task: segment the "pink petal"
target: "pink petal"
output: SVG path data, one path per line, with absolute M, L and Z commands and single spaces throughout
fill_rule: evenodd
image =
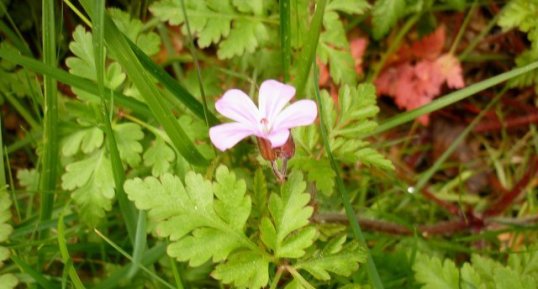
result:
M 216 110 L 223 115 L 231 119 L 244 124 L 249 124 L 252 126 L 256 126 L 260 118 L 259 116 L 259 112 L 257 108 L 248 95 L 241 91 L 237 89 L 229 89 L 215 104 Z
M 246 137 L 254 134 L 254 130 L 250 127 L 242 123 L 234 122 L 232 123 L 227 123 L 215 126 L 210 128 L 209 133 L 211 141 L 219 150 L 224 151 L 234 146 L 240 141 Z
M 282 146 L 285 144 L 289 137 L 290 133 L 288 129 L 285 129 L 281 130 L 273 131 L 268 135 L 263 137 L 267 139 L 271 142 L 272 148 L 274 148 Z
M 292 99 L 295 94 L 295 87 L 281 83 L 275 80 L 265 80 L 261 85 L 259 93 L 259 107 L 260 115 L 265 118 L 270 122 L 272 122 L 276 116 L 288 102 Z
M 290 128 L 312 124 L 315 120 L 317 116 L 317 107 L 315 102 L 311 100 L 300 100 L 295 102 L 286 108 L 279 114 L 277 115 L 274 124 L 273 122 L 272 130 L 275 131 L 285 130 Z

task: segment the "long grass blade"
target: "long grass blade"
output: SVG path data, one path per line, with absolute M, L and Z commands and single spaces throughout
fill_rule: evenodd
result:
M 42 287 L 46 289 L 55 289 L 59 288 L 59 286 L 48 279 L 39 272 L 34 269 L 27 263 L 15 255 L 11 255 L 11 259 L 19 268 L 20 266 L 21 271 L 27 274 Z
M 157 86 L 153 83 L 140 63 L 125 37 L 121 33 L 111 19 L 105 14 L 105 40 L 109 49 L 117 58 L 119 63 L 125 68 L 126 72 L 144 98 L 154 116 L 170 137 L 176 148 L 183 157 L 190 163 L 194 165 L 203 166 L 208 165 L 209 161 L 200 153 L 178 122 L 173 111 L 164 100 Z M 82 0 L 81 3 L 87 12 L 91 15 L 91 1 L 87 0 Z
M 49 65 L 25 56 L 20 55 L 17 51 L 4 47 L 0 47 L 0 58 L 6 59 L 10 62 L 20 65 L 29 70 L 44 76 L 49 76 L 58 81 L 73 87 L 78 88 L 90 93 L 90 97 L 99 95 L 99 90 L 94 82 L 84 78 L 70 74 L 52 65 Z M 132 98 L 106 88 L 105 89 L 105 95 L 113 95 L 115 103 L 127 108 L 140 115 L 147 117 L 152 117 L 151 113 L 148 107 L 143 103 Z
M 324 112 L 322 105 L 318 83 L 318 74 L 317 67 L 314 62 L 314 78 L 315 94 L 318 105 L 320 124 L 321 136 L 325 150 L 330 162 L 331 167 L 335 173 L 336 186 L 341 196 L 347 218 L 351 227 L 354 236 L 366 249 L 368 257 L 366 266 L 371 286 L 376 289 L 382 289 L 384 288 L 380 278 L 375 264 L 368 248 L 361 229 L 350 201 L 350 197 L 342 179 L 340 173 L 338 166 L 332 154 L 332 152 L 328 138 L 327 128 L 326 128 Z
M 104 34 L 105 4 L 105 0 L 94 0 L 94 5 L 92 19 L 93 23 L 92 27 L 93 35 L 97 86 L 99 91 L 99 95 L 101 99 L 101 121 L 105 129 L 107 146 L 110 154 L 112 170 L 114 179 L 116 195 L 122 216 L 124 220 L 130 241 L 134 243 L 137 213 L 136 209 L 128 199 L 123 189 L 123 185 L 125 181 L 125 174 L 114 132 L 110 120 L 111 119 L 107 103 L 105 92 L 105 57 Z M 107 102 L 112 104 L 112 101 Z
M 41 196 L 40 221 L 47 221 L 51 218 L 53 209 L 56 186 L 57 185 L 58 159 L 58 116 L 57 105 L 58 105 L 56 81 L 51 77 L 45 74 L 44 79 L 44 108 L 43 106 L 44 118 L 43 147 L 41 174 L 39 189 Z M 45 64 L 54 67 L 56 66 L 56 51 L 55 4 L 53 0 L 43 0 L 42 6 L 43 50 L 43 60 Z M 42 236 L 44 237 L 48 234 L 45 230 Z
M 296 89 L 296 97 L 302 99 L 304 92 L 309 75 L 312 64 L 312 59 L 314 59 L 316 51 L 318 44 L 320 33 L 323 21 L 323 17 L 325 9 L 326 4 L 326 0 L 319 0 L 316 6 L 316 10 L 310 25 L 310 30 L 307 36 L 305 44 L 297 62 L 298 72 L 297 76 L 295 80 L 294 85 Z
M 146 219 L 146 215 L 144 211 L 140 211 L 138 215 L 138 219 L 136 228 L 136 232 L 133 251 L 133 259 L 132 261 L 133 265 L 129 271 L 127 275 L 129 279 L 135 276 L 140 266 L 142 259 L 144 253 L 146 248 L 147 237 L 146 232 L 147 228 Z
M 173 95 L 184 104 L 187 109 L 188 109 L 201 119 L 205 119 L 204 112 L 204 106 L 172 77 L 165 71 L 161 67 L 156 64 L 142 51 L 131 41 L 129 41 L 129 45 L 144 68 L 148 72 L 156 79 Z M 210 111 L 207 111 L 207 118 L 210 125 L 214 125 L 220 122 L 218 120 Z
M 290 23 L 291 19 L 290 14 L 290 0 L 279 0 L 280 10 L 280 40 L 282 59 L 282 69 L 284 82 L 288 82 L 290 79 L 291 53 L 291 27 Z
M 509 71 L 487 79 L 469 86 L 461 90 L 455 91 L 437 99 L 426 105 L 410 111 L 402 113 L 380 124 L 374 131 L 369 134 L 369 136 L 378 134 L 410 121 L 420 116 L 443 108 L 447 106 L 462 100 L 484 90 L 508 80 L 531 71 L 538 68 L 538 61 L 522 67 L 513 69 Z
M 58 235 L 57 233 L 58 246 L 63 263 L 68 267 L 66 269 L 71 280 L 73 284 L 76 289 L 84 289 L 85 287 L 79 277 L 73 265 L 67 246 L 65 235 L 65 229 L 64 216 L 65 208 L 64 211 L 60 214 L 57 225 Z

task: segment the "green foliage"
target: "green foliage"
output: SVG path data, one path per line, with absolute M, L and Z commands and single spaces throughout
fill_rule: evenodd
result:
M 175 158 L 175 154 L 173 150 L 159 137 L 157 137 L 153 144 L 147 149 L 143 156 L 144 161 L 144 165 L 150 167 L 153 176 L 160 176 L 170 171 L 170 167 L 172 162 Z
M 498 24 L 505 29 L 517 28 L 521 31 L 527 34 L 528 38 L 532 45 L 533 50 L 538 50 L 538 20 L 536 16 L 538 12 L 538 4 L 536 1 L 520 0 L 514 0 L 507 3 L 502 12 L 498 21 Z
M 334 81 L 339 84 L 345 84 L 354 85 L 356 82 L 356 75 L 354 67 L 354 60 L 351 55 L 350 50 L 349 43 L 346 36 L 346 31 L 339 16 L 338 12 L 342 12 L 354 16 L 363 14 L 369 7 L 368 1 L 346 1 L 338 0 L 336 1 L 331 1 L 326 7 L 323 26 L 325 30 L 320 36 L 320 42 L 318 52 L 320 59 L 323 63 L 329 64 L 330 74 Z
M 373 9 L 372 23 L 373 27 L 373 37 L 378 40 L 385 36 L 389 31 L 405 13 L 406 1 L 400 0 L 379 0 L 375 2 Z
M 270 264 L 290 263 L 301 257 L 306 258 L 297 260 L 297 268 L 309 272 L 323 280 L 330 280 L 329 272 L 341 275 L 348 276 L 357 269 L 358 263 L 364 262 L 364 250 L 355 244 L 343 245 L 346 236 L 320 250 L 315 250 L 315 241 L 318 235 L 316 227 L 311 225 L 309 221 L 314 209 L 308 205 L 311 196 L 305 192 L 307 186 L 299 170 L 291 173 L 287 182 L 282 186 L 279 194 L 271 193 L 267 202 L 267 210 L 259 223 L 259 233 L 252 234 L 249 224 L 257 225 L 251 218 L 259 218 L 251 214 L 253 201 L 246 191 L 246 183 L 238 178 L 224 166 L 219 166 L 215 174 L 215 181 L 211 182 L 192 172 L 187 173 L 184 183 L 179 177 L 164 173 L 160 178 L 150 177 L 143 180 L 138 178 L 126 181 L 124 188 L 129 197 L 139 209 L 148 211 L 148 217 L 158 236 L 171 238 L 167 253 L 180 261 L 188 261 L 190 266 L 199 266 L 210 260 L 216 265 L 211 275 L 226 284 L 232 284 L 239 288 L 258 288 L 266 286 L 269 281 Z M 263 175 L 259 169 L 255 178 L 254 206 L 258 207 L 263 205 L 267 190 Z M 317 253 L 306 255 L 307 250 Z
M 186 12 L 192 32 L 198 38 L 197 42 L 199 47 L 204 48 L 214 44 L 218 44 L 218 49 L 217 54 L 220 59 L 227 59 L 247 53 L 252 53 L 264 42 L 268 40 L 269 34 L 267 25 L 258 18 L 253 16 L 263 16 L 263 1 L 259 0 L 251 1 L 223 0 L 225 1 L 211 0 L 204 1 L 192 0 L 185 0 L 185 6 Z M 180 1 L 170 0 L 161 0 L 151 5 L 150 10 L 159 20 L 168 22 L 172 25 L 184 24 L 184 17 Z M 182 32 L 186 35 L 186 28 L 184 27 Z
M 299 173 L 292 173 L 289 177 L 288 181 L 282 187 L 280 196 L 275 194 L 271 194 L 268 205 L 270 216 L 265 217 L 261 220 L 260 229 L 261 239 L 265 245 L 273 251 L 275 256 L 279 258 L 283 257 L 290 258 L 298 258 L 304 255 L 304 249 L 312 245 L 317 231 L 312 227 L 305 227 L 308 223 L 313 211 L 312 207 L 306 206 L 310 199 L 310 195 L 304 192 L 306 188 L 306 184 L 302 181 L 303 176 Z
M 538 19 L 535 17 L 538 12 L 538 3 L 535 1 L 515 0 L 507 3 L 500 15 L 498 23 L 504 30 L 516 28 L 525 33 L 531 43 L 531 49 L 525 51 L 516 57 L 515 61 L 518 67 L 524 66 L 538 60 Z M 534 85 L 538 91 L 538 72 L 534 70 L 510 80 L 508 84 L 512 87 L 526 87 Z
M 509 254 L 508 265 L 503 265 L 489 258 L 477 255 L 473 255 L 470 263 L 465 262 L 461 268 L 457 268 L 453 261 L 446 259 L 443 261 L 436 257 L 429 257 L 425 255 L 418 255 L 413 268 L 416 280 L 422 284 L 424 289 L 452 289 L 461 288 L 470 289 L 474 288 L 487 289 L 507 289 L 516 288 L 533 289 L 538 288 L 538 250 L 530 248 L 528 251 Z
M 350 276 L 352 272 L 356 271 L 358 267 L 358 263 L 362 263 L 366 262 L 366 251 L 356 243 L 350 243 L 344 247 L 343 245 L 346 238 L 344 235 L 328 243 L 326 247 L 318 251 L 310 258 L 295 265 L 296 269 L 302 269 L 308 272 L 318 280 L 330 280 L 329 272 L 330 272 L 343 276 Z
M 108 13 L 120 31 L 122 32 L 142 50 L 146 55 L 151 56 L 155 54 L 159 51 L 161 42 L 158 34 L 154 32 L 144 32 L 143 23 L 138 19 L 132 19 L 128 13 L 114 8 L 110 8 L 112 9 L 108 9 Z
M 355 87 L 345 85 L 339 90 L 337 106 L 327 91 L 322 91 L 321 96 L 328 132 L 328 137 L 333 155 L 340 161 L 351 164 L 359 163 L 386 170 L 393 170 L 394 168 L 391 162 L 380 153 L 371 147 L 369 142 L 361 140 L 378 125 L 374 120 L 379 111 L 376 101 L 375 87 L 371 84 L 361 84 Z M 308 173 L 308 179 L 314 182 L 319 191 L 327 195 L 331 195 L 334 187 L 334 173 L 327 159 L 321 156 L 326 155 L 319 145 L 320 134 L 317 128 L 310 126 L 295 129 L 294 138 L 299 150 L 296 155 L 290 162 L 290 166 L 300 168 Z
M 11 199 L 6 188 L 0 188 L 0 269 L 4 266 L 3 262 L 9 259 L 10 255 L 10 250 L 2 245 L 7 241 L 9 237 L 13 230 L 13 227 L 8 223 L 11 219 L 11 214 L 10 210 L 12 203 Z M 4 274 L 0 273 L 0 289 L 10 289 L 14 288 L 18 283 L 18 279 L 12 274 Z

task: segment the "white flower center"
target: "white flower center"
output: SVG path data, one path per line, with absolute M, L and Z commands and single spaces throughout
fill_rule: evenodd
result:
M 268 118 L 262 118 L 260 121 L 260 123 L 262 127 L 262 131 L 265 133 L 269 133 L 271 130 L 271 126 L 268 120 L 266 119 Z

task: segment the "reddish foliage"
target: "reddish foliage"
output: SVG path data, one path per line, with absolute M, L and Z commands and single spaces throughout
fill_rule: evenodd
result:
M 429 103 L 433 98 L 441 93 L 441 88 L 445 82 L 449 88 L 460 88 L 464 86 L 464 82 L 462 74 L 462 69 L 458 59 L 450 54 L 441 54 L 445 40 L 445 31 L 444 26 L 440 26 L 436 31 L 420 40 L 409 45 L 403 45 L 396 54 L 392 57 L 387 66 L 378 77 L 375 82 L 379 94 L 387 95 L 393 97 L 396 103 L 400 108 L 408 110 L 414 109 Z M 427 125 L 429 121 L 428 115 L 423 115 L 418 119 L 422 124 Z

